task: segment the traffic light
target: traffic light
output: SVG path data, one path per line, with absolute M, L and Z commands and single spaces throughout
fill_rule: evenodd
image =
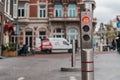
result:
M 82 11 L 81 14 L 81 29 L 80 27 L 81 33 L 81 46 L 83 49 L 87 49 L 92 48 L 92 38 L 93 38 L 92 36 L 93 32 L 92 27 L 92 13 L 88 11 Z

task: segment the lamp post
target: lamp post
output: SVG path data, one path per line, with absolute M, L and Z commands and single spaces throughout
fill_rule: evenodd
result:
M 3 26 L 4 20 L 4 15 L 2 14 L 0 18 L 1 18 L 0 27 L 0 57 L 2 54 L 2 50 L 3 38 L 3 32 L 4 24 Z
M 2 26 L 0 22 L 0 56 L 2 52 Z
M 19 36 L 19 25 L 17 21 L 17 19 L 15 23 L 14 22 L 15 29 L 16 39 L 17 37 L 16 46 L 16 52 L 18 56 L 18 50 L 19 42 L 18 43 Z

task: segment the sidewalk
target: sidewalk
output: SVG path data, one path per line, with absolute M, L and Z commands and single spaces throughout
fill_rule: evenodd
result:
M 93 53 L 98 54 L 113 54 L 118 52 L 116 51 L 101 51 L 103 52 L 99 51 L 96 51 Z
M 95 80 L 119 80 L 120 78 L 120 55 L 118 54 L 103 54 L 99 55 L 95 55 L 95 65 L 94 63 L 95 67 Z

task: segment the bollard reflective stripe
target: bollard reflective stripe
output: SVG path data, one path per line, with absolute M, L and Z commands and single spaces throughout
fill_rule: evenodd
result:
M 82 61 L 83 64 L 92 63 L 93 65 L 94 61 Z
M 82 72 L 94 72 L 94 70 L 82 70 Z

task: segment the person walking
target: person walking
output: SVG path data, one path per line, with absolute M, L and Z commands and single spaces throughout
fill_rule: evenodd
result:
M 117 39 L 116 38 L 117 46 L 117 50 L 119 54 L 120 52 L 120 34 L 119 32 Z
M 114 39 L 112 42 L 112 49 L 115 50 L 116 48 L 116 43 Z

